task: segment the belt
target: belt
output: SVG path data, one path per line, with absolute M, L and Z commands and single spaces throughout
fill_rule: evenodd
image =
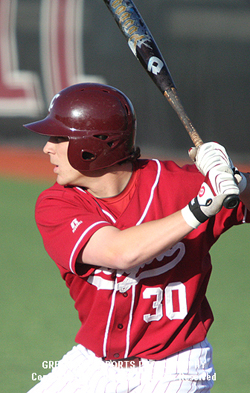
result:
M 109 364 L 114 367 L 121 368 L 133 368 L 142 366 L 142 359 L 140 358 L 135 357 L 131 357 L 129 358 L 124 359 L 116 360 L 118 359 L 107 360 L 104 358 L 101 359 L 106 363 Z

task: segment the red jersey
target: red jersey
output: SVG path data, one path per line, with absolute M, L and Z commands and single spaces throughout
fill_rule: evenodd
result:
M 56 184 L 41 194 L 38 199 L 36 207 L 36 221 L 44 242 L 45 249 L 57 265 L 74 301 L 81 323 L 80 329 L 76 336 L 76 342 L 91 350 L 99 357 L 110 359 L 116 359 L 134 356 L 150 359 L 159 360 L 202 341 L 214 319 L 205 294 L 211 271 L 211 264 L 209 250 L 223 232 L 235 225 L 250 221 L 250 214 L 241 202 L 235 210 L 222 209 L 219 213 L 202 224 L 169 250 L 151 261 L 126 271 L 116 270 L 76 263 L 77 256 L 95 231 L 106 225 L 113 225 L 121 230 L 147 222 L 165 217 L 185 207 L 198 192 L 204 178 L 193 165 L 187 165 L 181 168 L 171 161 L 161 162 L 157 160 L 138 160 L 135 165 L 129 197 L 124 193 L 127 203 L 118 211 L 109 201 L 96 198 L 81 187 L 66 187 Z

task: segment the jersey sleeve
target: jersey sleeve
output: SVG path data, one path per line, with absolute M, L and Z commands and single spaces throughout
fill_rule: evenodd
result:
M 163 170 L 167 169 L 166 174 L 164 171 L 164 176 L 167 180 L 167 184 L 172 186 L 171 192 L 169 197 L 166 189 L 164 199 L 168 205 L 169 212 L 172 213 L 182 208 L 192 200 L 197 194 L 204 180 L 204 176 L 200 173 L 194 164 L 188 164 L 180 167 L 171 161 L 163 162 Z M 210 235 L 211 241 L 211 245 L 218 239 L 220 235 L 235 225 L 238 225 L 250 222 L 250 213 L 242 202 L 240 202 L 238 207 L 234 209 L 227 209 L 223 207 L 220 212 L 198 227 L 193 234 L 203 232 L 205 227 Z M 182 186 L 184 192 L 179 192 Z
M 76 260 L 79 253 L 86 244 L 92 235 L 100 228 L 111 224 L 107 219 L 100 214 L 95 206 L 74 194 L 61 191 L 51 190 L 41 194 L 37 201 L 35 212 L 35 217 L 37 225 L 43 239 L 44 247 L 49 255 L 59 267 L 60 271 L 69 272 L 76 274 Z M 90 275 L 93 269 L 88 269 L 86 275 Z
M 233 226 L 249 223 L 250 223 L 250 213 L 242 202 L 240 202 L 237 208 L 233 209 L 227 209 L 223 207 L 219 213 L 215 216 L 214 223 L 214 234 L 217 239 L 221 233 L 223 233 Z

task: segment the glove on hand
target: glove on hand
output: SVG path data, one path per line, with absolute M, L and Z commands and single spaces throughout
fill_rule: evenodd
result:
M 205 181 L 210 182 L 210 186 L 215 196 L 216 195 L 225 194 L 225 196 L 230 195 L 239 195 L 239 189 L 237 185 L 236 184 L 232 169 L 229 167 L 225 165 L 219 165 L 212 167 L 207 174 L 206 177 Z
M 224 147 L 215 142 L 208 142 L 210 143 L 205 143 L 197 148 L 193 147 L 189 150 L 189 156 L 194 162 L 200 172 L 205 176 L 213 167 L 221 165 L 231 167 L 230 159 L 228 156 L 226 151 Z
M 193 146 L 189 151 L 189 156 L 194 162 L 200 172 L 201 172 L 205 177 L 212 168 L 217 167 L 217 171 L 223 171 L 234 174 L 235 181 L 239 188 L 240 192 L 244 191 L 247 183 L 244 175 L 235 168 L 232 161 L 228 155 L 224 147 L 214 141 L 209 143 L 205 143 L 197 148 Z M 235 194 L 232 191 L 231 194 Z
M 228 194 L 239 194 L 239 190 L 234 181 L 233 175 L 228 173 L 218 171 L 216 167 L 212 169 L 207 175 L 204 182 L 202 184 L 197 197 L 192 200 L 186 207 L 181 210 L 183 217 L 189 226 L 196 228 L 202 223 L 211 217 L 215 215 L 221 210 L 224 200 Z M 212 179 L 212 182 L 209 180 Z

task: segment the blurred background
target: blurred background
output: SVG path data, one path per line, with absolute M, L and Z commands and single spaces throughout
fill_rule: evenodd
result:
M 138 116 L 138 144 L 147 151 L 149 150 L 185 154 L 191 142 L 177 116 L 130 51 L 124 38 L 102 0 L 0 0 L 1 13 L 0 92 L 0 143 L 36 143 L 37 138 L 22 128 L 23 123 L 32 121 L 46 115 L 48 106 L 53 96 L 63 88 L 74 83 L 90 81 L 103 82 L 114 86 L 125 92 L 133 102 Z M 250 35 L 250 0 L 137 0 L 136 4 L 149 27 L 168 65 L 184 106 L 193 123 L 205 141 L 216 140 L 225 144 L 231 155 L 239 155 L 241 159 L 245 160 L 250 148 L 249 132 L 250 120 L 250 55 L 249 51 Z
M 58 361 L 74 344 L 74 337 L 79 325 L 73 304 L 55 266 L 44 251 L 41 239 L 34 222 L 34 206 L 39 193 L 55 181 L 48 162 L 41 150 L 46 139 L 24 129 L 23 124 L 45 117 L 50 101 L 56 93 L 65 87 L 78 82 L 99 82 L 111 85 L 123 91 L 135 105 L 138 121 L 137 145 L 141 147 L 143 156 L 172 158 L 180 162 L 189 161 L 187 151 L 191 145 L 189 137 L 173 110 L 130 51 L 124 38 L 102 0 L 0 0 L 0 223 L 1 295 L 2 303 L 1 384 L 5 393 L 24 393 L 38 381 L 38 377 L 51 370 L 42 366 L 44 361 Z M 167 63 L 186 111 L 204 141 L 217 141 L 224 145 L 237 165 L 249 170 L 250 84 L 250 0 L 135 0 Z M 250 320 L 249 261 L 249 228 L 242 226 L 223 236 L 212 252 L 214 267 L 208 294 L 215 316 L 215 322 L 208 336 L 214 347 L 217 377 L 213 393 L 249 393 L 250 344 L 249 327 Z

